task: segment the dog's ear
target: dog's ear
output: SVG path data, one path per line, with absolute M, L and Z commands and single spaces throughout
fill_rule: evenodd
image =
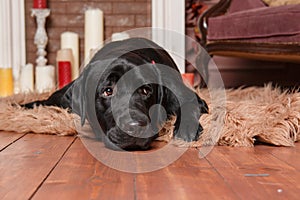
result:
M 113 59 L 107 59 L 105 60 L 97 60 L 89 63 L 85 68 L 78 79 L 74 83 L 72 89 L 72 110 L 76 113 L 81 116 L 81 124 L 84 125 L 85 119 L 88 119 L 90 123 L 96 119 L 97 119 L 96 115 L 95 106 L 95 98 L 96 92 L 98 85 L 101 81 L 105 72 L 105 71 L 109 69 Z
M 205 114 L 208 114 L 209 110 L 207 103 L 202 99 L 199 97 L 197 93 L 194 94 L 198 97 L 197 98 L 201 113 L 203 114 L 207 113 Z
M 71 89 L 70 89 L 72 101 L 72 111 L 77 114 L 81 117 L 81 125 L 83 126 L 85 121 L 86 115 L 85 116 L 86 112 L 85 108 L 86 106 L 86 98 L 84 94 L 85 83 L 86 81 L 86 76 L 83 72 L 76 80 L 73 85 Z

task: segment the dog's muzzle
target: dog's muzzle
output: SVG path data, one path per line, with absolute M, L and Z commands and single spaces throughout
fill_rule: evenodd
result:
M 130 117 L 123 114 L 118 115 L 116 121 L 116 126 L 112 127 L 107 133 L 105 143 L 106 141 L 106 146 L 112 149 L 117 150 L 120 148 L 126 150 L 137 150 L 139 149 L 144 150 L 149 148 L 152 141 L 156 138 L 157 132 L 152 128 L 150 120 L 148 116 L 144 113 L 138 110 L 131 110 Z
M 156 135 L 149 137 L 143 138 L 145 137 L 135 137 L 131 135 L 132 133 L 129 134 L 123 131 L 118 128 L 113 128 L 109 131 L 108 131 L 106 136 L 104 142 L 106 146 L 107 147 L 114 150 L 144 150 L 149 149 L 151 143 L 156 137 Z

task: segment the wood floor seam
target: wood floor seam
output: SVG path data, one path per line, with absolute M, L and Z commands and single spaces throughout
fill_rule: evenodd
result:
M 49 172 L 41 182 L 36 189 L 29 198 L 29 200 L 31 200 L 38 191 L 42 186 L 47 179 L 55 169 L 60 162 L 63 158 L 70 148 L 74 143 L 76 141 L 77 137 L 74 137 L 74 138 L 70 144 L 68 146 L 61 156 L 53 166 Z
M 19 140 L 23 138 L 23 137 L 27 135 L 27 134 L 28 133 L 24 134 L 11 142 L 7 144 L 7 145 L 0 149 L 0 153 L 1 152 L 3 151 L 11 145 L 15 143 Z

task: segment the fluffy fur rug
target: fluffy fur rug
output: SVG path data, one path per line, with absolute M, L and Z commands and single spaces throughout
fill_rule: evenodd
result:
M 198 90 L 198 94 L 207 101 L 210 108 L 210 114 L 201 116 L 201 123 L 204 127 L 204 131 L 198 141 L 188 145 L 195 147 L 215 144 L 233 146 L 254 146 L 257 142 L 261 142 L 281 146 L 293 146 L 296 141 L 300 140 L 300 92 L 286 92 L 268 85 L 264 87 L 251 87 L 242 89 L 226 90 L 226 111 L 220 106 L 216 105 L 212 105 L 209 92 L 207 89 Z M 30 110 L 26 110 L 17 105 L 34 100 L 47 98 L 50 94 L 40 95 L 35 94 L 25 95 L 17 95 L 10 97 L 0 99 L 0 130 L 11 131 L 22 133 L 53 134 L 64 136 L 69 136 L 77 134 L 74 121 L 77 117 L 66 110 L 55 107 L 39 107 Z M 165 124 L 161 131 L 159 140 L 169 141 L 172 135 L 174 119 Z M 224 124 L 220 129 L 216 128 L 219 124 Z

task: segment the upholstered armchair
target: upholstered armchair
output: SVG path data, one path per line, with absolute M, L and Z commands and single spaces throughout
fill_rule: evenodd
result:
M 220 0 L 218 3 L 206 11 L 199 19 L 198 24 L 202 39 L 201 43 L 210 55 L 230 56 L 266 60 L 292 62 L 300 63 L 300 0 L 284 0 L 280 1 L 276 0 Z M 286 5 L 278 5 L 278 2 L 280 2 Z

